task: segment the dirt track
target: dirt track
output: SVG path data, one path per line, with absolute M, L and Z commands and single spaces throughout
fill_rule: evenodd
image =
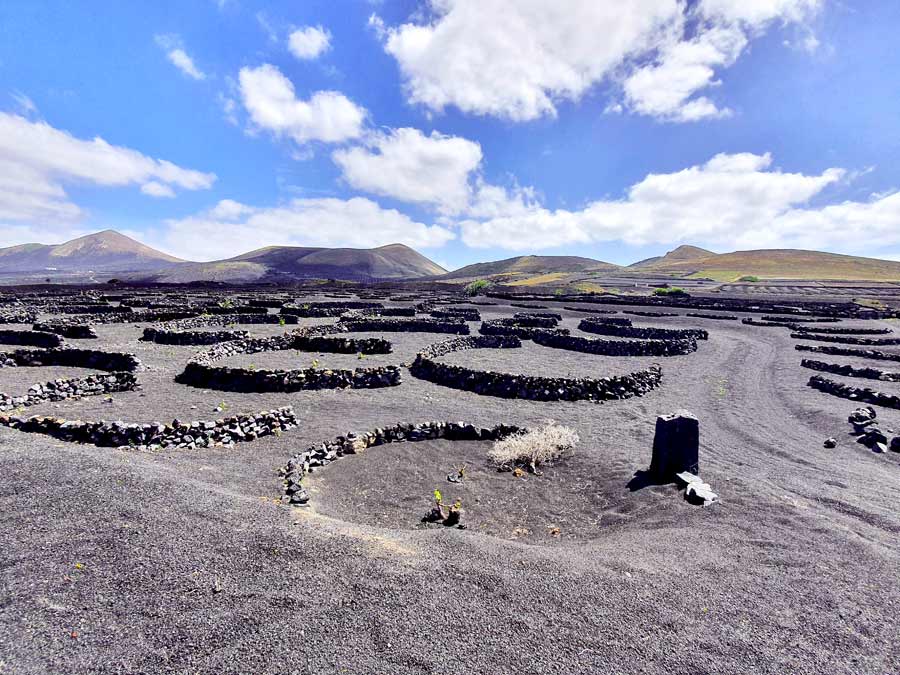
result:
M 28 412 L 84 419 L 213 419 L 213 406 L 225 401 L 229 414 L 293 404 L 301 421 L 298 430 L 230 448 L 146 453 L 81 446 L 0 428 L 0 568 L 0 672 L 555 673 L 638 672 L 710 673 L 765 672 L 891 673 L 900 669 L 900 651 L 892 629 L 900 608 L 899 455 L 877 455 L 851 440 L 846 418 L 854 403 L 811 390 L 787 330 L 681 317 L 635 320 L 636 325 L 707 328 L 711 338 L 693 355 L 663 359 L 664 386 L 644 397 L 601 405 L 500 400 L 445 388 L 404 375 L 404 384 L 389 389 L 249 395 L 193 389 L 171 381 L 195 349 L 139 343 L 140 329 L 128 325 L 100 326 L 91 347 L 136 353 L 152 370 L 140 373 L 143 391 L 36 407 Z M 577 429 L 583 441 L 569 463 L 503 492 L 502 477 L 475 470 L 465 498 L 473 500 L 468 531 L 415 529 L 434 484 L 463 460 L 474 467 L 484 448 L 476 443 L 449 448 L 445 442 L 375 448 L 313 474 L 314 506 L 306 510 L 282 507 L 276 470 L 294 451 L 336 435 L 396 422 L 437 419 L 534 424 L 550 417 Z M 688 505 L 671 485 L 628 490 L 633 473 L 648 466 L 655 416 L 686 407 L 701 419 L 701 474 L 722 497 L 721 503 L 707 510 Z M 455 363 L 567 375 L 566 351 L 559 362 L 528 365 L 537 353 L 553 360 L 555 350 L 528 345 L 518 354 L 483 351 L 455 354 Z M 448 336 L 384 333 L 395 345 L 395 354 L 367 359 L 363 365 L 408 362 L 418 348 Z M 590 375 L 612 368 L 636 370 L 645 360 L 590 357 Z M 21 374 L 0 369 L 0 392 L 21 393 Z M 326 367 L 355 367 L 355 356 L 318 356 Z M 526 513 L 508 507 L 535 486 L 535 506 Z M 900 431 L 900 412 L 878 410 L 889 426 Z M 259 367 L 277 367 L 278 353 L 256 356 Z M 486 320 L 518 310 L 480 308 Z M 581 315 L 562 311 L 573 334 Z M 247 327 L 252 334 L 275 334 L 274 327 Z M 821 447 L 828 435 L 840 441 L 833 451 Z

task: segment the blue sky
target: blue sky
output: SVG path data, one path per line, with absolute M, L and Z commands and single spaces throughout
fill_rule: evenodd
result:
M 99 229 L 115 228 L 171 253 L 193 259 L 216 259 L 269 244 L 372 246 L 401 240 L 448 267 L 527 253 L 583 255 L 624 264 L 688 243 L 723 251 L 739 248 L 798 247 L 900 259 L 900 182 L 900 54 L 895 48 L 900 9 L 896 2 L 838 2 L 831 0 L 651 0 L 629 3 L 474 0 L 253 2 L 248 0 L 126 3 L 8 0 L 0 5 L 0 247 L 31 241 L 56 242 Z

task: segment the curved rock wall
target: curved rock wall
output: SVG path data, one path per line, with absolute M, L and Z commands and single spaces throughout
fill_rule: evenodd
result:
M 267 338 L 252 338 L 220 343 L 193 358 L 176 378 L 177 382 L 197 387 L 226 391 L 251 392 L 289 392 L 305 390 L 347 388 L 377 388 L 400 385 L 401 373 L 399 366 L 389 366 L 340 370 L 310 368 L 289 370 L 273 369 L 238 368 L 214 365 L 217 360 L 236 354 L 247 354 L 292 349 L 346 353 L 391 353 L 390 342 L 379 339 L 356 340 L 336 337 L 323 337 L 324 333 L 341 332 L 341 326 L 328 325 L 305 328 L 293 333 Z
M 418 354 L 409 370 L 415 377 L 448 387 L 491 396 L 546 401 L 566 400 L 570 401 L 585 400 L 599 401 L 621 399 L 645 394 L 660 384 L 662 374 L 660 366 L 655 364 L 644 370 L 627 375 L 594 379 L 586 378 L 560 378 L 533 376 L 477 370 L 439 362 L 433 359 L 448 353 L 465 349 L 488 348 L 513 348 L 522 346 L 518 338 L 503 336 L 482 336 L 459 339 L 436 345 Z
M 546 331 L 536 332 L 532 338 L 535 343 L 544 346 L 555 348 L 607 356 L 674 356 L 688 354 L 697 351 L 697 342 L 694 338 L 658 340 L 607 340 L 552 334 Z
M 0 367 L 29 366 L 58 366 L 79 367 L 112 372 L 120 371 L 135 372 L 140 368 L 141 363 L 133 354 L 108 352 L 103 351 L 72 348 L 58 348 L 53 349 L 15 350 L 11 352 L 0 353 Z
M 376 446 L 397 442 L 415 442 L 434 439 L 478 441 L 496 441 L 526 430 L 519 427 L 508 425 L 498 425 L 492 428 L 481 428 L 461 422 L 441 422 L 434 421 L 416 424 L 399 424 L 362 433 L 349 432 L 332 440 L 317 444 L 293 455 L 279 472 L 282 476 L 285 496 L 283 501 L 294 504 L 303 504 L 309 501 L 309 496 L 301 482 L 307 474 L 327 465 L 346 455 L 357 454 Z
M 840 335 L 833 335 L 817 334 L 809 332 L 791 332 L 791 338 L 812 341 L 828 342 L 855 345 L 877 346 L 900 345 L 900 338 L 872 338 L 856 337 Z
M 570 330 L 563 328 L 535 328 L 512 325 L 496 320 L 490 320 L 482 323 L 479 329 L 479 333 L 483 335 L 513 335 L 525 340 L 529 340 L 533 339 L 534 334 L 538 332 L 549 332 L 564 335 L 568 335 Z
M 685 339 L 708 340 L 708 332 L 703 329 L 672 329 L 649 327 L 640 327 L 616 325 L 606 321 L 587 318 L 580 321 L 579 330 L 596 334 L 611 336 L 631 338 L 661 340 L 676 340 Z
M 441 333 L 463 335 L 467 335 L 471 332 L 468 325 L 464 320 L 448 319 L 421 318 L 413 319 L 342 318 L 339 323 L 347 330 L 353 332 L 410 332 Z
M 875 360 L 900 361 L 900 354 L 885 352 L 879 350 L 846 348 L 823 345 L 811 345 L 797 344 L 794 348 L 799 351 L 804 351 L 832 355 L 851 356 Z
M 808 386 L 818 390 L 838 397 L 885 407 L 900 409 L 900 396 L 879 392 L 869 388 L 858 388 L 828 379 L 822 376 L 817 375 L 810 378 Z
M 46 323 L 35 323 L 32 328 L 35 331 L 51 333 L 70 339 L 97 339 L 98 337 L 93 327 L 89 325 L 79 324 L 70 325 L 66 324 Z
M 254 414 L 234 416 L 211 421 L 180 422 L 176 420 L 170 424 L 154 423 L 95 422 L 69 421 L 60 418 L 35 416 L 27 418 L 11 417 L 0 415 L 0 424 L 25 432 L 46 434 L 65 441 L 85 443 L 105 447 L 163 447 L 190 448 L 228 445 L 282 432 L 297 426 L 297 419 L 291 406 Z
M 900 382 L 900 373 L 884 371 L 879 369 L 869 367 L 859 368 L 849 365 L 845 365 L 828 363 L 815 360 L 803 359 L 800 366 L 814 370 L 851 377 L 879 380 L 883 381 Z
M 0 344 L 29 346 L 33 346 L 43 348 L 58 348 L 62 346 L 64 342 L 61 336 L 55 333 L 32 330 L 25 330 L 21 331 L 13 330 L 0 330 Z
M 135 390 L 138 386 L 137 379 L 134 373 L 121 371 L 104 374 L 94 374 L 80 378 L 61 378 L 42 384 L 36 384 L 30 387 L 26 395 L 16 396 L 0 393 L 0 412 L 7 412 L 22 407 L 26 407 L 44 403 L 88 396 L 104 395 L 116 392 Z
M 198 346 L 215 344 L 229 341 L 247 339 L 251 335 L 246 331 L 207 331 L 173 330 L 162 328 L 146 327 L 140 340 L 159 344 L 174 345 L 189 345 Z

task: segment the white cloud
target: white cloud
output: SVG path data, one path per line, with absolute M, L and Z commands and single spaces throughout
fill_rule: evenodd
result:
M 18 109 L 22 115 L 27 116 L 37 114 L 38 110 L 36 105 L 30 97 L 19 91 L 14 91 L 11 95 Z
M 330 48 L 331 34 L 320 26 L 315 27 L 311 26 L 307 26 L 293 31 L 288 38 L 288 44 L 290 52 L 297 58 L 303 60 L 308 60 L 315 59 Z
M 184 74 L 196 80 L 201 80 L 205 79 L 206 75 L 196 67 L 193 60 L 184 49 L 178 36 L 169 34 L 170 35 L 158 35 L 154 37 L 157 44 L 166 54 L 168 60 L 180 70 Z
M 687 121 L 730 114 L 707 97 L 691 98 L 717 83 L 716 72 L 733 65 L 751 39 L 763 33 L 773 21 L 800 23 L 825 0 L 701 0 L 691 3 L 674 0 L 634 0 L 627 2 L 555 2 L 548 0 L 429 0 L 411 22 L 388 28 L 380 17 L 373 15 L 369 23 L 400 67 L 409 101 L 437 111 L 452 105 L 467 113 L 496 116 L 521 121 L 555 114 L 558 102 L 579 100 L 588 90 L 605 80 L 621 80 L 625 85 L 625 99 L 632 111 L 672 121 Z
M 239 76 L 239 84 L 242 100 L 254 124 L 279 136 L 286 136 L 301 144 L 311 141 L 337 143 L 360 136 L 367 111 L 337 91 L 317 91 L 307 100 L 301 100 L 296 97 L 293 85 L 274 65 L 265 64 L 256 68 L 242 67 Z
M 170 186 L 154 181 L 150 181 L 141 185 L 141 193 L 158 198 L 173 198 L 176 196 L 174 191 Z
M 729 116 L 730 112 L 727 108 L 720 109 L 706 97 L 690 98 L 698 91 L 715 85 L 715 67 L 730 66 L 735 62 L 747 43 L 747 39 L 742 30 L 735 28 L 715 28 L 701 33 L 690 41 L 675 41 L 664 49 L 656 63 L 635 70 L 624 82 L 625 99 L 630 109 L 638 113 L 676 121 L 694 121 L 698 119 Z
M 150 158 L 133 149 L 111 145 L 99 137 L 89 140 L 78 139 L 41 121 L 31 121 L 16 115 L 0 112 L 0 221 L 70 222 L 82 216 L 82 210 L 70 200 L 63 187 L 65 183 L 85 184 L 109 187 L 140 185 L 147 195 L 175 189 L 196 190 L 210 188 L 217 177 L 213 174 L 185 169 L 167 161 Z
M 464 138 L 443 135 L 433 131 L 428 137 L 416 128 L 401 128 L 382 133 L 371 134 L 366 140 L 365 147 L 360 146 L 335 151 L 331 157 L 341 169 L 344 178 L 351 186 L 371 193 L 393 197 L 408 202 L 435 205 L 442 213 L 456 213 L 466 208 L 470 198 L 469 174 L 478 168 L 482 158 L 480 145 Z
M 257 242 L 261 245 L 280 245 L 369 248 L 400 242 L 415 248 L 437 248 L 455 237 L 447 228 L 417 222 L 396 210 L 383 208 L 369 199 L 357 197 L 346 200 L 333 198 L 295 199 L 282 206 L 272 207 L 253 207 L 231 200 L 223 200 L 210 210 L 188 218 L 167 221 L 166 228 L 159 239 L 165 248 L 189 259 L 206 260 L 230 257 L 247 251 L 249 242 Z
M 530 250 L 582 243 L 621 241 L 631 245 L 691 243 L 722 248 L 764 248 L 769 247 L 836 248 L 870 253 L 879 248 L 900 245 L 900 193 L 873 195 L 869 201 L 847 201 L 815 208 L 808 204 L 826 188 L 847 178 L 847 171 L 832 167 L 815 176 L 772 169 L 770 155 L 740 154 L 718 154 L 706 163 L 669 174 L 651 174 L 630 188 L 624 199 L 595 201 L 578 211 L 546 209 L 528 190 L 507 191 L 490 185 L 480 192 L 482 203 L 461 226 L 463 241 L 470 246 Z

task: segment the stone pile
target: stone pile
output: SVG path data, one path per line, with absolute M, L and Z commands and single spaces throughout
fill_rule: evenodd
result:
M 853 433 L 857 438 L 857 442 L 878 453 L 884 453 L 889 449 L 895 452 L 900 452 L 900 436 L 896 436 L 889 441 L 887 433 L 878 426 L 876 410 L 869 406 L 855 409 L 848 417 L 848 421 L 853 427 Z

